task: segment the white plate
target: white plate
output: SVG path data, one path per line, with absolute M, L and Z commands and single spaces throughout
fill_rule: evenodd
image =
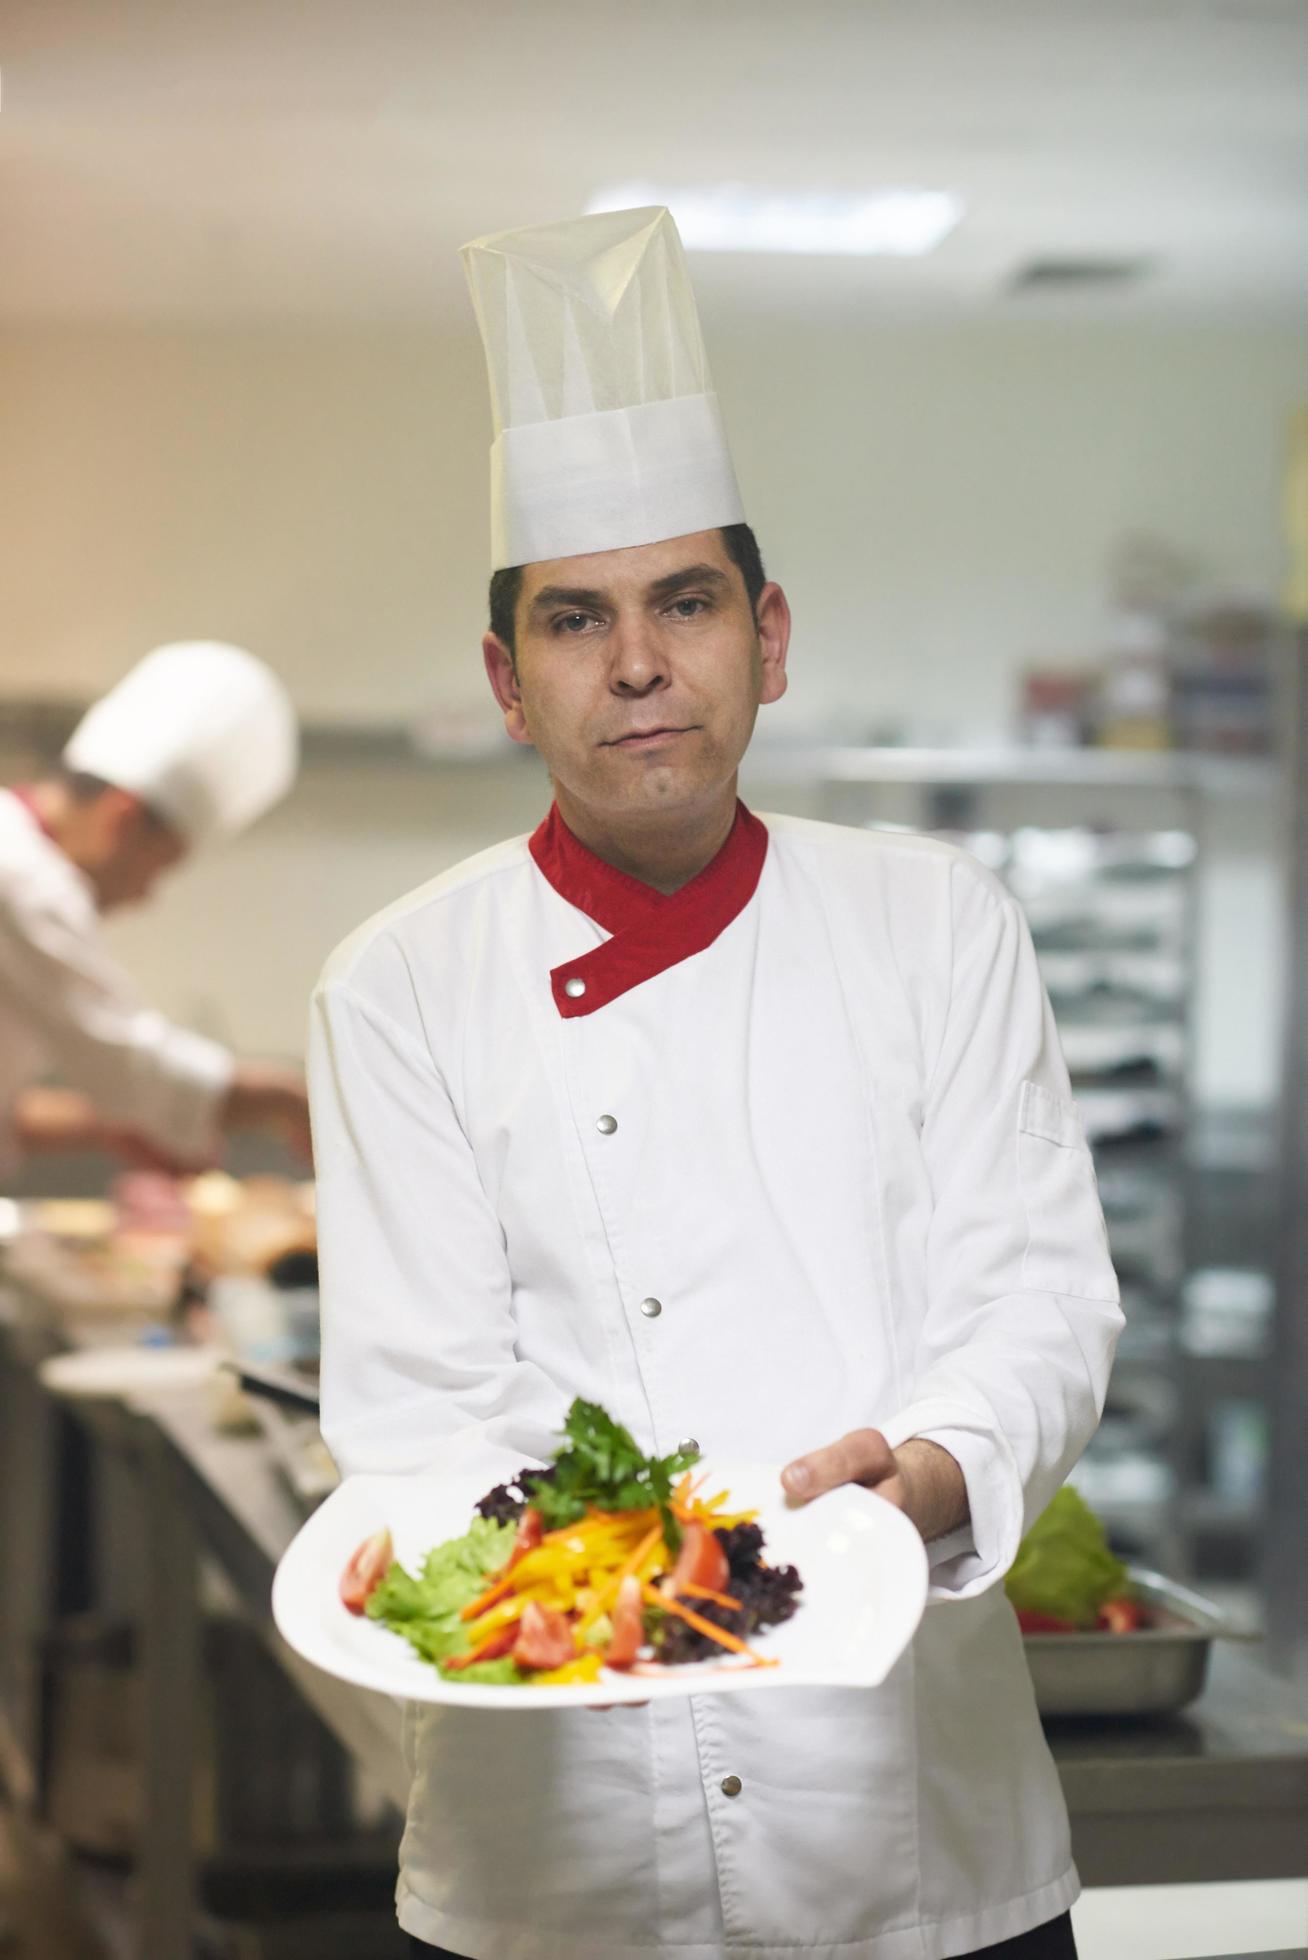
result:
M 710 1472 L 710 1488 L 727 1488 L 733 1509 L 757 1509 L 769 1564 L 795 1564 L 805 1584 L 793 1619 L 755 1635 L 756 1649 L 780 1664 L 766 1669 L 709 1661 L 637 1676 L 605 1670 L 596 1684 L 500 1686 L 445 1680 L 396 1633 L 349 1612 L 339 1600 L 339 1579 L 359 1543 L 383 1527 L 390 1528 L 398 1561 L 415 1573 L 431 1547 L 465 1532 L 483 1492 L 447 1479 L 356 1476 L 347 1479 L 302 1527 L 278 1566 L 271 1599 L 276 1624 L 289 1645 L 312 1664 L 347 1682 L 409 1700 L 501 1709 L 600 1705 L 690 1694 L 805 1686 L 872 1686 L 882 1681 L 910 1641 L 926 1604 L 927 1558 L 919 1534 L 902 1513 L 869 1491 L 848 1485 L 801 1508 L 788 1505 L 779 1483 L 779 1468 L 719 1461 Z
M 70 1399 L 118 1400 L 136 1393 L 192 1389 L 214 1374 L 225 1358 L 215 1347 L 188 1347 L 108 1346 L 82 1349 L 54 1356 L 42 1363 L 39 1372 L 42 1383 L 51 1394 Z

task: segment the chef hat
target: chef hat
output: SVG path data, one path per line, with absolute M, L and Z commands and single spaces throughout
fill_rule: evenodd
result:
M 462 249 L 488 365 L 495 436 L 491 452 L 493 568 L 498 568 L 653 542 L 741 521 L 744 515 L 707 361 L 684 252 L 669 211 L 654 207 L 595 215 L 486 237 Z
M 286 688 L 266 665 L 238 647 L 217 643 L 181 643 L 160 647 L 146 656 L 83 717 L 64 751 L 64 765 L 136 794 L 193 845 L 241 830 L 281 798 L 294 780 L 298 758 L 297 720 Z

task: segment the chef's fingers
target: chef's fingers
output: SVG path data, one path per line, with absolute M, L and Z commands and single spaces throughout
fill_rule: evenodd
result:
M 881 1432 L 874 1429 L 861 1429 L 847 1434 L 836 1442 L 797 1459 L 783 1470 L 781 1481 L 789 1496 L 805 1501 L 844 1484 L 854 1483 L 872 1487 L 896 1474 L 897 1467 L 892 1450 Z

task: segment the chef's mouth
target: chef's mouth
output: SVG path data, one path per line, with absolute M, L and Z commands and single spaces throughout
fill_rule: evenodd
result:
M 623 735 L 604 742 L 600 746 L 615 747 L 624 746 L 635 747 L 656 739 L 675 736 L 691 732 L 691 726 L 673 726 L 669 725 L 646 729 L 632 730 Z

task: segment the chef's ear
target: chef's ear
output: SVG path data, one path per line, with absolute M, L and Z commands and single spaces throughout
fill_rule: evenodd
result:
M 491 687 L 504 718 L 506 731 L 512 740 L 523 745 L 534 745 L 527 730 L 513 654 L 497 633 L 490 631 L 484 636 L 482 644 L 484 662 Z
M 763 705 L 774 702 L 784 694 L 788 683 L 786 663 L 791 626 L 791 614 L 784 591 L 776 582 L 769 581 L 762 589 L 756 607 L 756 618 L 762 662 L 760 700 Z
M 95 799 L 93 807 L 95 833 L 103 856 L 129 845 L 148 827 L 151 821 L 147 807 L 138 795 L 108 784 Z

